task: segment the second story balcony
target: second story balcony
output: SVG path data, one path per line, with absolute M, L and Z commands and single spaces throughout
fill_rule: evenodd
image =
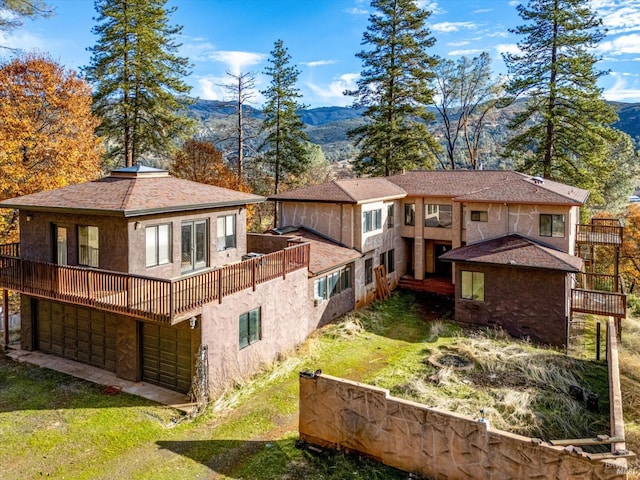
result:
M 278 278 L 285 278 L 287 274 L 308 267 L 310 250 L 309 244 L 297 245 L 237 263 L 175 279 L 168 280 L 83 267 L 65 266 L 22 259 L 19 255 L 19 244 L 0 245 L 0 288 L 11 290 L 38 297 L 91 307 L 116 313 L 120 313 L 164 324 L 174 324 L 198 313 L 198 309 L 209 302 L 220 301 L 225 297 Z
M 597 218 L 593 218 L 589 224 L 580 224 L 576 225 L 576 241 L 578 245 L 585 246 L 609 246 L 622 247 L 623 235 L 624 228 L 620 219 Z

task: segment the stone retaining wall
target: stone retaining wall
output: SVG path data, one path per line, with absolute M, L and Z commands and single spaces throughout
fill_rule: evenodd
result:
M 438 479 L 456 480 L 479 479 L 518 479 L 609 480 L 626 478 L 626 460 L 609 454 L 588 454 L 575 447 L 559 447 L 540 440 L 492 429 L 477 419 L 427 407 L 417 403 L 392 397 L 387 390 L 329 376 L 301 373 L 300 378 L 300 411 L 299 428 L 301 440 L 321 447 L 358 453 L 399 469 Z

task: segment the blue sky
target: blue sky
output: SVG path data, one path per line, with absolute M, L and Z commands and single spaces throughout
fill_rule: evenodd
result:
M 298 87 L 303 96 L 301 101 L 311 107 L 351 105 L 353 99 L 342 95 L 345 89 L 354 87 L 362 66 L 355 54 L 363 48 L 361 42 L 371 11 L 368 0 L 169 0 L 168 6 L 177 6 L 177 11 L 170 17 L 171 23 L 183 25 L 181 54 L 190 58 L 193 65 L 192 74 L 185 79 L 193 88 L 192 95 L 204 99 L 226 100 L 228 95 L 219 85 L 230 81 L 224 72 L 256 72 L 257 90 L 266 88 L 269 79 L 262 74 L 275 41 L 281 39 L 301 73 L 298 80 Z M 523 22 L 516 13 L 515 0 L 421 0 L 419 5 L 433 12 L 427 23 L 437 42 L 430 53 L 455 60 L 462 55 L 475 56 L 486 50 L 492 56 L 494 75 L 507 73 L 500 53 L 517 51 L 518 38 L 507 31 Z M 640 0 L 588 0 L 610 31 L 596 52 L 604 58 L 597 67 L 611 73 L 600 81 L 606 99 L 640 103 Z M 1 44 L 28 51 L 34 49 L 50 53 L 53 58 L 68 68 L 77 70 L 89 63 L 90 54 L 86 49 L 94 44 L 96 39 L 91 32 L 96 14 L 92 0 L 47 0 L 55 9 L 55 15 L 51 18 L 25 22 L 24 26 L 10 35 L 0 35 Z M 255 107 L 261 107 L 262 98 L 258 92 L 253 101 Z

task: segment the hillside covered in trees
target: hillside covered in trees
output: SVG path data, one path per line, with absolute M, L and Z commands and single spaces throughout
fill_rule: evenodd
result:
M 322 107 L 303 110 L 299 112 L 311 142 L 320 146 L 326 158 L 332 163 L 338 163 L 350 160 L 354 157 L 356 149 L 347 136 L 347 131 L 364 123 L 361 110 L 348 107 Z M 196 100 L 190 107 L 190 115 L 197 120 L 200 135 L 211 140 L 222 150 L 231 136 L 237 120 L 235 103 L 205 100 Z M 481 142 L 481 158 L 484 168 L 491 169 L 509 166 L 506 160 L 500 156 L 502 146 L 511 133 L 507 125 L 509 120 L 521 106 L 521 101 L 502 109 L 495 109 L 492 117 L 488 123 Z M 640 103 L 612 102 L 620 118 L 613 126 L 631 136 L 636 146 L 636 150 L 640 148 Z M 263 116 L 261 109 L 245 106 L 245 115 L 255 120 L 247 135 L 249 147 L 256 148 L 260 141 L 258 132 Z M 430 124 L 428 128 L 439 141 L 443 141 L 443 127 L 440 118 Z

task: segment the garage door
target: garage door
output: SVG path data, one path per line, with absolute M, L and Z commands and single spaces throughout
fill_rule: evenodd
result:
M 112 314 L 81 308 L 71 305 L 39 300 L 37 316 L 38 330 L 38 342 L 39 350 L 95 366 L 110 371 L 116 372 L 116 318 Z
M 191 329 L 184 322 L 174 327 L 169 327 L 146 323 L 141 323 L 142 349 L 142 380 L 168 388 L 185 393 L 189 391 L 191 383 L 193 353 L 191 347 Z

